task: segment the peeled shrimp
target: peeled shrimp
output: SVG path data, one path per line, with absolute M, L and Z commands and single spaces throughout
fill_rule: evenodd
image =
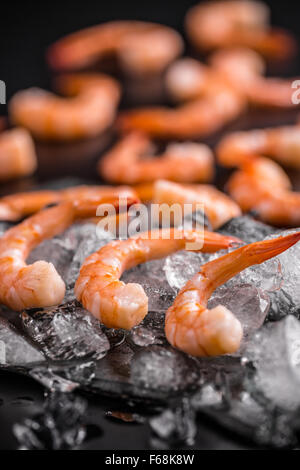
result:
M 228 50 L 222 50 L 217 52 L 211 57 L 210 62 L 215 71 L 220 74 L 232 84 L 239 92 L 244 94 L 249 102 L 256 106 L 264 107 L 289 108 L 295 107 L 293 100 L 293 95 L 294 91 L 292 85 L 295 79 L 268 78 L 264 76 L 266 67 L 262 57 L 253 51 L 246 49 L 232 49 Z
M 232 167 L 240 166 L 248 160 L 254 157 L 263 155 L 278 161 L 281 164 L 300 169 L 300 125 L 258 130 L 253 130 L 242 132 L 236 132 L 225 137 L 220 143 L 217 150 L 218 161 L 222 165 Z
M 300 232 L 287 236 L 248 245 L 202 266 L 200 272 L 193 277 L 183 288 L 166 314 L 165 329 L 167 339 L 173 346 L 193 356 L 215 356 L 234 353 L 239 349 L 243 334 L 242 326 L 237 318 L 228 309 L 220 305 L 210 311 L 207 307 L 208 300 L 217 287 L 225 283 L 240 272 L 253 265 L 260 264 L 278 255 L 294 245 L 300 240 Z
M 148 157 L 151 151 L 151 142 L 145 135 L 135 132 L 133 132 L 126 136 L 106 155 L 99 161 L 98 168 L 99 174 L 109 182 L 118 183 L 134 184 L 154 181 L 160 178 L 165 178 L 176 181 L 187 182 L 196 182 L 211 181 L 214 175 L 214 160 L 213 155 L 208 146 L 201 144 L 188 142 L 179 144 L 170 144 L 162 155 L 152 158 Z
M 103 198 L 111 198 L 130 199 L 138 201 L 138 195 L 134 190 L 128 187 L 93 186 L 78 186 L 60 190 L 51 191 L 49 190 L 36 191 L 24 193 L 19 193 L 0 198 L 0 220 L 11 221 L 17 221 L 27 216 L 34 214 L 48 205 L 56 203 L 77 201 L 84 200 L 96 200 Z
M 88 66 L 94 63 L 99 59 L 109 56 L 116 56 L 125 70 L 135 74 L 141 74 L 157 72 L 161 71 L 183 51 L 183 43 L 179 34 L 171 28 L 157 24 L 138 21 L 113 21 L 79 31 L 60 40 L 51 47 L 48 54 L 48 59 L 51 65 L 58 69 L 76 69 Z
M 6 130 L 0 134 L 0 179 L 2 181 L 30 175 L 36 170 L 37 164 L 37 160 L 33 141 L 29 133 L 25 129 L 18 128 L 11 130 Z
M 119 208 L 119 198 L 103 198 L 62 203 L 56 206 L 42 211 L 27 219 L 20 224 L 7 231 L 0 240 L 0 302 L 13 310 L 19 311 L 23 309 L 37 307 L 49 307 L 61 303 L 65 294 L 65 284 L 52 264 L 41 260 L 31 265 L 27 265 L 25 261 L 32 250 L 44 240 L 52 237 L 64 231 L 76 220 L 95 216 L 97 207 L 103 203 L 110 203 Z M 135 201 L 128 201 L 129 206 Z
M 167 256 L 177 251 L 185 249 L 187 243 L 200 243 L 201 251 L 208 252 L 214 252 L 230 246 L 239 241 L 233 237 L 226 237 L 213 233 L 194 230 L 185 231 L 177 229 L 150 232 L 124 241 L 113 242 L 101 248 L 98 252 L 87 258 L 81 269 L 75 287 L 75 294 L 79 302 L 106 326 L 110 328 L 117 328 L 130 329 L 139 324 L 148 312 L 148 298 L 140 284 L 126 284 L 119 280 L 124 271 L 145 262 Z
M 281 60 L 294 55 L 296 47 L 295 41 L 287 32 L 270 27 L 270 12 L 268 7 L 261 2 L 248 0 L 242 1 L 233 0 L 229 1 L 212 1 L 202 3 L 190 9 L 186 17 L 186 27 L 187 33 L 194 45 L 202 50 L 208 50 L 229 47 L 234 47 L 238 46 L 251 48 L 268 58 Z
M 162 208 L 164 204 L 171 206 L 174 204 L 179 204 L 183 207 L 187 204 L 191 204 L 195 210 L 197 204 L 203 204 L 205 214 L 206 214 L 214 230 L 217 229 L 233 218 L 237 217 L 241 215 L 241 211 L 238 205 L 226 195 L 215 188 L 215 187 L 207 185 L 182 185 L 167 181 L 161 180 L 154 183 L 153 194 L 153 203 L 160 204 Z
M 10 113 L 13 121 L 28 129 L 37 137 L 43 139 L 66 140 L 84 138 L 95 136 L 106 130 L 114 121 L 120 96 L 120 88 L 117 82 L 110 77 L 98 74 L 84 74 L 74 75 L 70 74 L 61 76 L 57 81 L 58 89 L 70 98 L 62 98 L 43 90 L 34 88 L 18 92 L 12 99 L 9 106 Z
M 287 176 L 280 166 L 271 160 L 260 158 L 247 161 L 242 167 L 242 169 L 233 174 L 228 183 L 228 191 L 231 196 L 239 205 L 244 212 L 253 211 L 261 219 L 266 222 L 276 226 L 294 226 L 298 227 L 300 224 L 300 193 L 295 193 L 291 191 L 291 184 Z
M 245 99 L 229 85 L 219 82 L 214 86 L 207 87 L 203 96 L 194 101 L 187 103 L 176 108 L 158 107 L 152 107 L 123 112 L 118 120 L 120 128 L 125 131 L 138 130 L 146 133 L 153 137 L 161 138 L 165 139 L 172 138 L 184 139 L 205 137 L 219 130 L 229 122 L 238 117 L 245 108 Z

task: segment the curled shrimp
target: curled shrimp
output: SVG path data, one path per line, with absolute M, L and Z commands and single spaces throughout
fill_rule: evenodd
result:
M 120 129 L 125 131 L 138 130 L 146 133 L 153 137 L 165 139 L 172 138 L 185 139 L 206 137 L 219 130 L 231 121 L 237 118 L 245 108 L 245 100 L 234 88 L 218 80 L 217 84 L 214 83 L 210 86 L 206 88 L 202 97 L 174 108 L 162 107 L 152 107 L 123 112 L 120 116 L 118 121 Z
M 280 166 L 271 160 L 260 157 L 249 161 L 244 164 L 240 170 L 233 174 L 227 185 L 228 191 L 231 196 L 239 205 L 244 212 L 253 211 L 261 220 L 275 226 L 294 226 L 298 227 L 300 224 L 300 194 L 291 191 L 291 184 L 287 176 Z
M 226 195 L 218 190 L 214 187 L 209 185 L 184 185 L 178 184 L 168 181 L 161 180 L 154 183 L 153 194 L 153 202 L 161 205 L 162 209 L 164 205 L 171 206 L 174 204 L 180 204 L 182 207 L 187 204 L 191 204 L 193 209 L 197 210 L 197 204 L 203 205 L 205 214 L 206 214 L 214 230 L 219 228 L 231 219 L 241 215 L 241 211 L 238 205 Z
M 300 125 L 296 126 L 288 126 L 275 128 L 237 132 L 226 136 L 219 144 L 217 150 L 218 161 L 222 165 L 228 167 L 238 167 L 242 165 L 248 160 L 254 157 L 261 156 L 266 156 L 278 161 L 281 164 L 299 169 L 300 167 Z
M 126 270 L 145 262 L 167 256 L 177 251 L 185 249 L 187 243 L 199 243 L 202 247 L 201 251 L 208 252 L 214 252 L 230 246 L 239 241 L 233 237 L 225 237 L 218 234 L 196 230 L 185 231 L 178 229 L 154 231 L 123 241 L 118 241 L 108 244 L 86 259 L 81 269 L 80 274 L 75 285 L 75 294 L 78 301 L 107 327 L 116 328 L 130 329 L 139 324 L 148 312 L 148 298 L 141 285 L 137 284 L 126 284 L 120 280 L 122 273 Z
M 215 356 L 234 353 L 239 349 L 243 334 L 242 326 L 239 321 L 230 310 L 220 305 L 210 311 L 207 307 L 208 300 L 215 289 L 229 280 L 237 274 L 250 266 L 262 263 L 278 255 L 294 245 L 300 240 L 300 232 L 288 236 L 256 243 L 242 247 L 233 252 L 202 266 L 200 272 L 193 277 L 183 288 L 167 312 L 165 322 L 165 330 L 168 341 L 175 347 L 193 356 Z
M 26 259 L 32 250 L 44 240 L 63 232 L 76 220 L 95 216 L 97 207 L 102 203 L 110 203 L 119 208 L 119 198 L 100 198 L 91 200 L 82 200 L 71 202 L 65 202 L 36 214 L 6 232 L 0 240 L 0 302 L 13 310 L 19 311 L 26 308 L 49 307 L 61 303 L 65 294 L 65 284 L 52 264 L 42 260 L 30 265 L 26 265 Z M 129 201 L 128 205 L 134 203 Z
M 30 135 L 25 129 L 19 128 L 11 130 L 6 130 L 0 134 L 0 179 L 2 181 L 30 175 L 37 169 L 37 159 L 35 151 L 34 144 Z
M 118 58 L 122 67 L 127 71 L 134 74 L 140 74 L 160 72 L 183 51 L 183 43 L 179 34 L 171 28 L 159 24 L 137 21 L 113 21 L 79 31 L 60 40 L 51 47 L 48 54 L 48 60 L 55 69 L 77 69 L 91 65 L 99 59 L 112 55 Z
M 161 178 L 184 182 L 198 182 L 211 181 L 214 175 L 214 160 L 213 155 L 208 146 L 201 144 L 188 142 L 184 143 L 175 143 L 168 145 L 164 153 L 154 158 L 150 158 L 151 150 L 151 141 L 144 135 L 137 132 L 133 132 L 126 136 L 106 155 L 99 162 L 98 167 L 98 171 L 100 175 L 110 182 L 116 183 L 135 184 L 145 182 L 151 182 Z
M 229 1 L 214 1 L 202 3 L 190 9 L 186 17 L 186 30 L 189 37 L 193 44 L 198 48 L 205 51 L 215 49 L 238 46 L 251 48 L 269 59 L 285 59 L 294 55 L 296 48 L 296 44 L 294 38 L 286 32 L 281 30 L 270 27 L 270 12 L 268 7 L 261 2 L 249 0 L 242 1 L 236 0 Z
M 97 135 L 104 131 L 113 123 L 120 96 L 120 88 L 117 82 L 110 77 L 98 74 L 82 74 L 76 75 L 68 74 L 60 77 L 57 81 L 58 89 L 69 98 L 58 97 L 52 93 L 39 89 L 34 88 L 18 92 L 12 99 L 9 106 L 10 113 L 13 121 L 31 131 L 37 138 L 53 140 L 68 140 L 92 137 Z
M 23 193 L 18 193 L 0 198 L 0 220 L 15 222 L 25 217 L 33 214 L 39 211 L 48 205 L 79 200 L 98 200 L 102 198 L 107 198 L 134 199 L 138 201 L 138 196 L 134 189 L 127 187 L 93 186 L 77 186 L 61 190 L 46 190 Z
M 292 85 L 295 79 L 269 78 L 264 76 L 266 67 L 262 57 L 253 51 L 246 49 L 232 49 L 228 50 L 222 50 L 215 53 L 211 58 L 210 62 L 216 72 L 220 74 L 226 79 L 238 90 L 245 95 L 250 104 L 261 107 L 290 108 L 295 107 L 293 100 L 293 90 Z

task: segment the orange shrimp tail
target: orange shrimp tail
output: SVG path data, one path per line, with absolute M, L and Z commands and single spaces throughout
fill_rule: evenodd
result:
M 300 241 L 300 231 L 287 236 L 255 243 L 248 245 L 218 259 L 204 265 L 201 270 L 201 274 L 208 279 L 213 279 L 213 290 L 225 283 L 239 273 L 251 266 L 259 264 L 279 255 Z
M 205 253 L 215 253 L 216 251 L 223 250 L 239 246 L 243 243 L 242 240 L 232 236 L 224 236 L 217 233 L 210 232 L 205 230 L 204 235 L 204 241 L 203 248 L 200 250 Z

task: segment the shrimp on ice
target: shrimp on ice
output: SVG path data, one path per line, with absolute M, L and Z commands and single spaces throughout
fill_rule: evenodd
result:
M 6 130 L 0 134 L 0 181 L 27 176 L 33 174 L 37 167 L 37 159 L 33 140 L 28 132 L 24 129 L 20 128 L 10 130 Z
M 165 139 L 171 138 L 184 139 L 206 137 L 222 128 L 228 123 L 234 120 L 242 113 L 245 108 L 246 104 L 244 97 L 240 94 L 230 85 L 225 82 L 218 80 L 213 82 L 210 86 L 205 87 L 203 96 L 195 100 L 182 104 L 175 108 L 161 107 L 152 107 L 133 110 L 121 113 L 118 122 L 120 128 L 124 131 L 138 130 L 144 132 L 153 137 Z
M 183 50 L 183 42 L 180 36 L 175 30 L 163 25 L 139 21 L 113 21 L 85 29 L 70 35 L 56 42 L 50 49 L 48 53 L 48 58 L 50 65 L 57 69 L 77 69 L 91 65 L 100 59 L 109 56 L 116 56 L 124 70 L 134 74 L 143 74 L 156 73 L 165 69 Z
M 282 165 L 300 169 L 300 125 L 296 126 L 289 126 L 258 130 L 253 130 L 242 132 L 236 132 L 225 137 L 219 144 L 217 150 L 218 161 L 222 165 L 228 167 L 239 167 L 249 160 L 261 156 L 266 156 L 278 161 Z
M 219 191 L 215 187 L 208 185 L 184 185 L 178 184 L 168 181 L 161 180 L 154 183 L 153 194 L 153 203 L 159 204 L 163 212 L 164 206 L 170 207 L 174 204 L 179 204 L 187 210 L 187 204 L 191 205 L 191 210 L 197 210 L 197 205 L 203 205 L 204 211 L 208 218 L 214 230 L 218 229 L 230 220 L 241 215 L 241 211 L 238 205 L 225 194 Z
M 232 84 L 239 92 L 244 94 L 250 104 L 261 107 L 265 107 L 289 109 L 296 106 L 292 99 L 294 92 L 292 86 L 295 79 L 270 78 L 264 76 L 266 68 L 266 66 L 261 56 L 253 51 L 248 49 L 232 49 L 228 50 L 221 50 L 217 52 L 211 57 L 210 62 L 215 71 L 220 74 Z
M 119 198 L 123 200 L 127 199 L 133 199 L 139 201 L 137 193 L 134 189 L 128 187 L 94 186 L 77 186 L 59 190 L 45 190 L 14 194 L 0 198 L 0 220 L 13 222 L 18 221 L 41 210 L 48 205 L 77 200 L 97 200 L 103 198 Z
M 63 98 L 43 90 L 34 88 L 18 92 L 11 100 L 9 107 L 11 117 L 14 122 L 26 128 L 38 138 L 53 140 L 68 140 L 92 137 L 102 133 L 111 126 L 115 118 L 116 112 L 120 97 L 120 87 L 114 79 L 104 75 L 96 74 L 67 74 L 60 77 L 57 81 L 58 89 L 69 98 Z
M 95 216 L 97 207 L 102 203 L 112 203 L 119 209 L 119 198 L 103 198 L 62 203 L 54 207 L 39 212 L 6 232 L 0 240 L 0 302 L 13 310 L 19 311 L 26 308 L 49 307 L 61 303 L 65 294 L 65 284 L 52 264 L 42 260 L 30 265 L 26 265 L 26 259 L 32 250 L 43 241 L 48 238 L 52 238 L 65 230 L 76 220 Z M 129 206 L 135 201 L 128 201 Z
M 275 226 L 291 226 L 298 227 L 300 224 L 300 194 L 291 191 L 291 183 L 282 168 L 273 161 L 265 158 L 260 157 L 249 161 L 244 164 L 241 169 L 232 175 L 227 184 L 228 191 L 231 196 L 239 205 L 244 212 L 253 211 L 259 218 L 265 222 Z
M 285 59 L 294 55 L 297 48 L 295 39 L 287 32 L 270 26 L 270 12 L 268 7 L 262 2 L 249 0 L 242 1 L 236 0 L 228 1 L 212 1 L 202 3 L 191 8 L 187 13 L 185 22 L 187 34 L 194 45 L 201 50 L 221 49 L 231 47 L 247 47 L 256 51 L 267 58 L 279 60 Z
M 159 156 L 151 157 L 151 141 L 144 135 L 137 132 L 133 132 L 126 136 L 106 155 L 99 161 L 98 168 L 98 173 L 108 181 L 114 183 L 135 184 L 145 182 L 151 182 L 161 178 L 169 179 L 174 181 L 187 182 L 203 182 L 212 181 L 214 174 L 214 158 L 212 153 L 208 146 L 201 144 L 188 142 L 182 143 L 175 143 L 168 145 L 164 153 Z
M 183 288 L 179 293 L 173 304 L 166 313 L 165 328 L 166 336 L 171 345 L 193 356 L 215 356 L 234 353 L 239 349 L 243 334 L 243 329 L 241 324 L 231 311 L 221 305 L 211 310 L 207 308 L 208 300 L 216 288 L 225 283 L 240 272 L 253 265 L 260 264 L 278 255 L 294 245 L 300 240 L 300 232 L 288 236 L 256 243 L 242 247 L 233 252 L 202 266 L 200 272 L 193 277 Z
M 129 330 L 140 323 L 148 312 L 148 298 L 141 285 L 137 284 L 126 284 L 119 280 L 123 272 L 128 269 L 151 260 L 163 258 L 177 251 L 185 249 L 187 243 L 199 243 L 199 250 L 206 252 L 215 252 L 241 242 L 233 237 L 227 237 L 214 233 L 192 230 L 172 229 L 165 231 L 154 231 L 123 241 L 118 241 L 110 243 L 91 256 L 87 258 L 82 267 L 75 286 L 75 294 L 79 302 L 106 326 L 110 328 L 121 328 Z

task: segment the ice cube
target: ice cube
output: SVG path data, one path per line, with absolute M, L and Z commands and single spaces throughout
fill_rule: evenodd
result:
M 264 395 L 276 405 L 288 410 L 293 410 L 300 406 L 300 397 L 299 393 L 300 379 L 300 323 L 292 316 L 288 316 L 282 321 L 265 325 L 252 339 L 244 352 L 244 356 L 254 364 L 256 371 L 254 378 L 256 386 L 264 393 Z
M 63 360 L 86 359 L 100 360 L 110 348 L 109 342 L 102 330 L 99 321 L 92 316 L 76 302 L 72 302 L 55 308 L 51 308 L 43 310 L 34 309 L 23 312 L 22 317 L 23 326 L 26 332 L 36 344 L 38 344 L 48 358 L 54 361 Z
M 134 344 L 141 347 L 145 347 L 156 344 L 166 344 L 165 332 L 164 331 L 165 315 L 160 313 L 154 312 L 149 312 L 146 317 L 140 325 L 132 329 L 129 335 Z
M 39 363 L 45 361 L 44 356 L 27 341 L 8 321 L 3 318 L 0 318 L 0 364 L 6 366 L 22 365 L 32 363 Z
M 164 347 L 163 346 L 150 346 L 139 351 L 135 354 L 131 363 L 131 379 L 137 387 L 153 390 L 155 392 L 177 392 L 187 388 L 198 381 L 199 377 L 199 372 L 197 368 L 196 361 L 186 355 L 179 352 L 170 347 Z

